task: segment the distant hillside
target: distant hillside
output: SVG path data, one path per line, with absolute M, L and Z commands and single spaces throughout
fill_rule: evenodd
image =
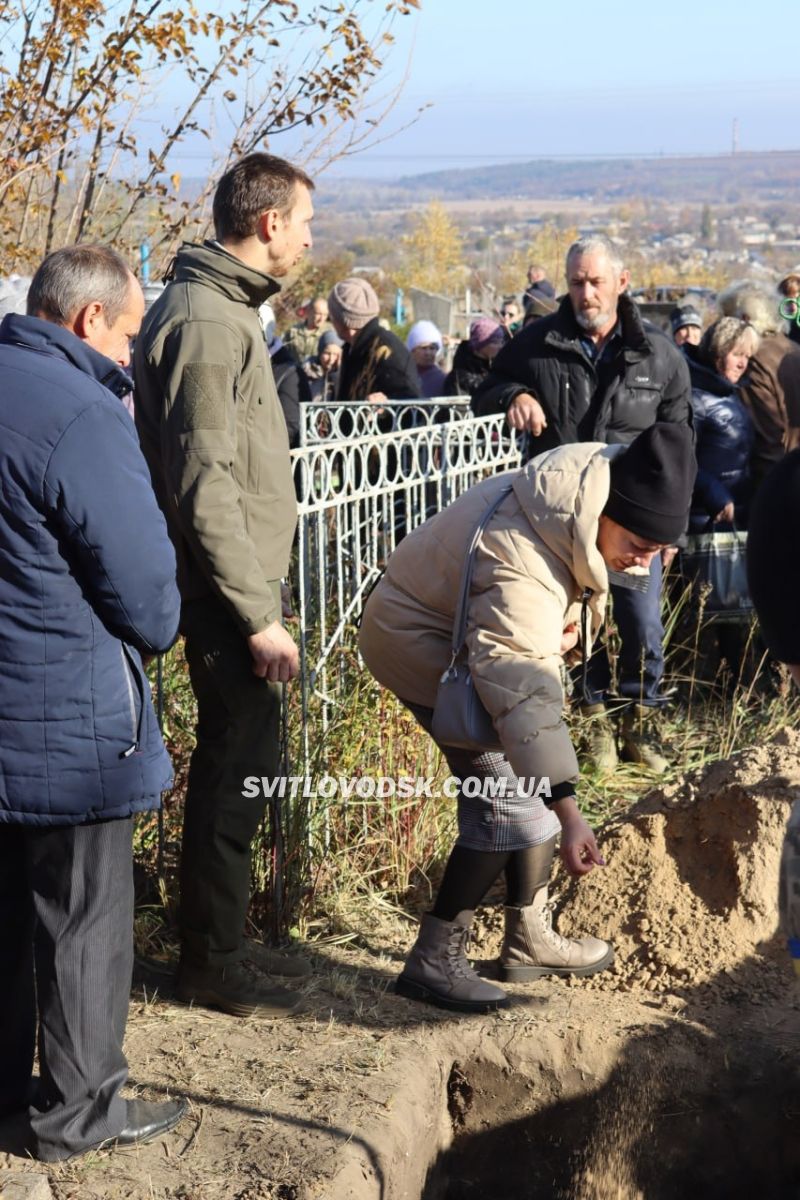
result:
M 796 199 L 800 185 L 800 150 L 706 157 L 578 160 L 537 160 L 522 164 L 510 164 L 434 172 L 398 179 L 392 189 L 413 192 L 418 200 L 431 196 L 466 199 L 581 199 L 594 202 L 621 200 L 635 196 L 675 202 L 707 202 L 710 198 L 719 203 L 764 202 Z

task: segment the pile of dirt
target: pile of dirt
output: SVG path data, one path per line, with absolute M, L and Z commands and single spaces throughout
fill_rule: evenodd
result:
M 601 848 L 608 866 L 566 886 L 559 900 L 561 932 L 589 932 L 614 942 L 617 962 L 613 971 L 580 982 L 580 986 L 609 990 L 645 990 L 658 993 L 712 983 L 723 996 L 737 991 L 743 966 L 747 962 L 748 988 L 769 997 L 786 988 L 786 957 L 777 932 L 779 863 L 786 824 L 792 803 L 800 797 L 800 733 L 785 730 L 771 744 L 755 747 L 651 792 L 624 817 L 601 830 Z
M 181 1094 L 190 1100 L 190 1114 L 172 1134 L 129 1151 L 103 1151 L 61 1164 L 34 1164 L 11 1129 L 0 1133 L 0 1193 L 13 1172 L 48 1181 L 54 1200 L 462 1200 L 468 1197 L 549 1197 L 567 1200 L 668 1200 L 682 1194 L 800 1196 L 797 1043 L 800 1036 L 800 999 L 784 947 L 776 936 L 779 857 L 790 804 L 800 795 L 800 734 L 784 733 L 773 742 L 653 791 L 629 813 L 600 831 L 608 866 L 564 887 L 559 924 L 565 933 L 596 933 L 616 943 L 617 967 L 585 980 L 541 979 L 511 986 L 511 1007 L 469 1019 L 394 995 L 392 988 L 418 927 L 408 916 L 369 900 L 348 939 L 338 931 L 305 947 L 313 968 L 300 1010 L 279 1022 L 248 1021 L 175 1003 L 168 988 L 136 987 L 125 1039 L 131 1074 L 127 1094 L 157 1100 Z M 503 926 L 501 904 L 483 908 L 477 931 L 481 960 L 496 958 Z

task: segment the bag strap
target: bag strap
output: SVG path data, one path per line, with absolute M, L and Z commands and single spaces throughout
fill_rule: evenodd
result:
M 464 643 L 466 634 L 467 608 L 476 551 L 480 537 L 497 509 L 510 492 L 513 485 L 509 480 L 501 492 L 485 511 L 473 532 L 462 573 L 459 595 L 455 614 L 452 643 L 452 656 L 450 667 L 454 665 Z
M 716 532 L 720 532 L 714 517 L 709 515 L 706 525 L 698 532 L 706 534 L 712 534 Z M 735 534 L 744 531 L 738 531 L 735 519 L 725 523 L 730 525 L 730 529 L 722 532 L 731 532 Z

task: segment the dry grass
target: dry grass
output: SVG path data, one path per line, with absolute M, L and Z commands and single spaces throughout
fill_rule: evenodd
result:
M 434 777 L 432 797 L 365 799 L 317 798 L 283 802 L 286 854 L 287 933 L 305 939 L 365 936 L 395 921 L 402 929 L 411 914 L 429 904 L 455 833 L 454 804 L 440 792 L 448 770 L 436 748 L 403 706 L 360 669 L 352 650 L 345 650 L 331 671 L 343 679 L 346 697 L 322 736 L 318 710 L 308 714 L 315 734 L 305 774 L 318 781 L 322 776 Z M 799 705 L 785 676 L 759 653 L 754 628 L 748 634 L 749 675 L 739 681 L 713 663 L 708 651 L 714 640 L 701 604 L 693 609 L 689 593 L 667 594 L 665 600 L 667 677 L 675 692 L 673 702 L 659 718 L 660 732 L 673 764 L 670 775 L 678 774 L 770 738 L 781 727 L 796 722 Z M 164 729 L 179 781 L 163 812 L 165 857 L 161 881 L 156 884 L 158 821 L 143 817 L 138 828 L 137 854 L 147 886 L 137 920 L 138 951 L 163 959 L 174 954 L 175 872 L 179 848 L 182 797 L 193 739 L 194 703 L 181 650 L 178 646 L 164 662 Z M 579 790 L 579 804 L 594 825 L 627 809 L 653 784 L 653 777 L 641 767 L 623 763 L 607 778 L 584 765 Z M 266 929 L 272 859 L 267 828 L 254 847 L 252 933 Z M 300 716 L 298 695 L 290 693 L 288 716 L 290 773 L 299 774 Z

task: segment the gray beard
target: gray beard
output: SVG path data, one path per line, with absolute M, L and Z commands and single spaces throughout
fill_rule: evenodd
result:
M 577 323 L 585 330 L 591 333 L 595 333 L 599 332 L 611 323 L 613 314 L 606 312 L 601 312 L 591 317 L 587 312 L 581 311 L 575 314 Z

